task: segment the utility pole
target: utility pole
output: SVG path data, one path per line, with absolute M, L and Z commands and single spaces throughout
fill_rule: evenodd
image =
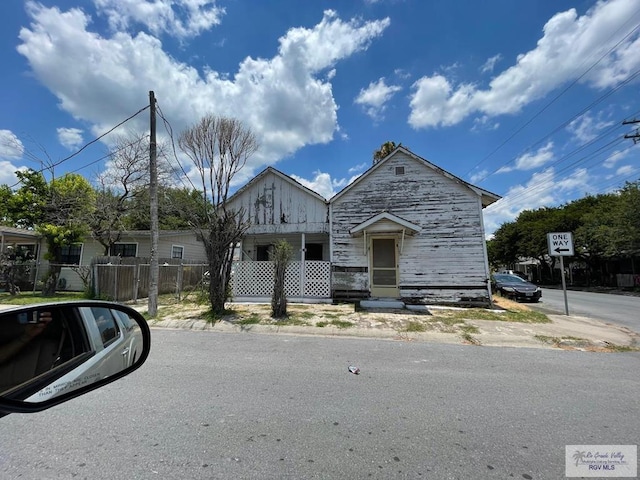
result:
M 633 139 L 634 144 L 640 142 L 640 127 L 635 129 L 636 130 L 634 134 L 628 134 L 624 135 L 624 138 Z M 621 122 L 624 125 L 640 124 L 640 120 L 636 119 L 632 120 L 626 121 Z
M 159 228 L 158 221 L 158 184 L 156 132 L 156 102 L 154 92 L 150 90 L 149 94 L 150 106 L 150 216 L 151 238 L 149 281 L 148 306 L 148 315 L 153 318 L 157 315 L 159 270 L 158 255 Z

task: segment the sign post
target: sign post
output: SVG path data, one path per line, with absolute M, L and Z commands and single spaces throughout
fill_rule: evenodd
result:
M 556 232 L 554 233 L 548 233 L 547 238 L 549 254 L 551 256 L 559 256 L 560 258 L 561 275 L 565 307 L 565 315 L 569 316 L 568 300 L 567 295 L 563 256 L 574 256 L 574 251 L 572 233 L 570 232 Z

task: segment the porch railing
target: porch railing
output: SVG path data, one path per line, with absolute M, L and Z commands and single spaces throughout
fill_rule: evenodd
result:
M 287 297 L 292 298 L 300 297 L 317 298 L 331 298 L 331 262 L 313 261 L 294 261 L 289 264 L 285 276 L 285 290 Z M 234 263 L 233 276 L 233 297 L 271 297 L 273 292 L 274 276 L 274 263 L 270 261 L 242 261 Z

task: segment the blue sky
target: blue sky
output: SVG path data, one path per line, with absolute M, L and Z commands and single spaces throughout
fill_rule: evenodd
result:
M 153 90 L 164 115 L 176 133 L 208 114 L 236 117 L 255 132 L 262 146 L 236 180 L 240 185 L 270 164 L 328 198 L 370 167 L 373 150 L 391 139 L 457 176 L 505 197 L 484 211 L 488 234 L 523 210 L 558 205 L 588 194 L 606 192 L 640 178 L 640 145 L 622 137 L 634 128 L 621 122 L 640 117 L 640 2 L 636 0 L 585 1 L 543 0 L 531 2 L 496 0 L 490 2 L 437 0 L 261 1 L 225 0 L 48 0 L 40 2 L 1 1 L 0 150 L 0 183 L 15 184 L 15 170 L 56 164 L 55 176 L 75 170 L 91 180 L 108 166 L 102 159 L 115 138 L 111 133 L 67 161 L 59 162 L 148 104 L 148 91 Z M 115 132 L 149 129 L 147 110 Z M 159 121 L 159 135 L 169 135 Z

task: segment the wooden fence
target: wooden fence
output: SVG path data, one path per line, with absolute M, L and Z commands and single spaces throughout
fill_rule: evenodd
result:
M 148 296 L 149 288 L 149 258 L 96 257 L 92 264 L 92 277 L 94 293 L 98 298 L 108 298 L 117 301 L 134 301 Z M 189 263 L 179 259 L 159 259 L 158 294 L 175 294 L 177 298 L 181 298 L 185 293 L 201 287 L 208 266 L 201 263 Z

